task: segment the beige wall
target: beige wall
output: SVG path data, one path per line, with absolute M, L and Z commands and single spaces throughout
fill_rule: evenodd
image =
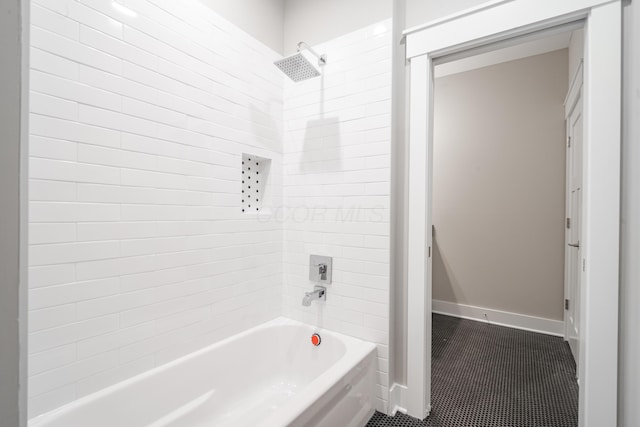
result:
M 558 51 L 436 79 L 435 97 L 433 214 L 435 227 L 434 278 L 433 295 L 434 299 L 559 320 L 563 318 L 564 235 L 565 131 L 563 101 L 567 92 L 568 52 L 564 49 Z
M 284 0 L 200 0 L 204 4 L 209 6 L 219 14 L 229 21 L 274 50 L 279 53 L 283 53 L 284 9 Z

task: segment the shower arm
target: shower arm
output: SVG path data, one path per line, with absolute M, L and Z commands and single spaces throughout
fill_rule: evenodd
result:
M 297 51 L 300 52 L 303 47 L 310 52 L 315 56 L 318 58 L 318 63 L 321 67 L 322 66 L 326 64 L 327 60 L 326 53 L 325 55 L 321 55 L 319 54 L 307 44 L 306 43 L 302 41 L 298 43 L 297 47 Z

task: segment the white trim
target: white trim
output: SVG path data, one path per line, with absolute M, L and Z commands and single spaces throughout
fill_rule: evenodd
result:
M 402 34 L 406 36 L 413 33 L 419 32 L 432 27 L 443 24 L 450 21 L 490 8 L 510 0 L 493 0 L 446 16 L 445 16 L 424 24 L 420 24 L 406 29 Z
M 564 337 L 564 321 L 543 318 L 510 312 L 444 301 L 438 300 L 433 300 L 433 313 L 441 314 L 502 326 L 550 335 Z
M 621 76 L 622 12 L 620 1 L 592 8 L 585 28 L 584 93 L 583 108 L 585 126 L 583 151 L 584 183 L 582 244 L 585 267 L 581 277 L 580 343 L 580 378 L 582 383 L 579 399 L 579 426 L 594 427 L 617 424 L 618 327 L 619 279 L 621 140 Z
M 461 13 L 444 21 L 436 21 L 425 26 L 422 30 L 406 33 L 407 59 L 422 55 L 441 56 L 441 51 L 446 50 L 448 54 L 466 49 L 470 47 L 508 39 L 540 30 L 587 18 L 591 8 L 617 0 L 505 0 L 486 3 L 475 9 Z
M 390 389 L 390 395 L 389 393 L 390 402 L 390 406 L 391 410 L 389 416 L 395 416 L 398 411 L 405 414 L 407 413 L 406 405 L 407 397 L 407 387 L 398 383 L 394 383 Z
M 571 114 L 577 103 L 581 98 L 582 94 L 581 94 L 583 86 L 583 60 L 581 60 L 572 79 L 569 90 L 567 94 L 564 102 L 565 110 L 565 119 L 568 119 Z
M 425 229 L 430 220 L 430 184 L 432 173 L 431 165 L 433 104 L 433 59 L 583 19 L 585 20 L 584 99 L 585 128 L 584 133 L 584 192 L 583 255 L 586 268 L 581 281 L 584 297 L 581 301 L 582 322 L 580 344 L 585 363 L 580 365 L 579 427 L 597 427 L 617 424 L 617 378 L 620 191 L 621 57 L 621 0 L 506 0 L 495 1 L 407 32 L 406 39 L 407 49 L 406 58 L 411 60 L 410 121 L 409 146 L 410 153 L 409 176 L 408 270 L 407 311 L 408 330 L 407 385 L 408 390 L 407 409 L 410 416 L 423 418 L 429 403 L 431 378 L 430 365 L 430 339 L 431 319 L 424 314 L 431 314 L 431 259 L 424 256 L 432 237 Z
M 477 69 L 530 57 L 568 48 L 572 32 L 564 31 L 544 38 L 536 38 L 530 41 L 522 41 L 522 43 L 499 48 L 493 45 L 489 46 L 492 50 L 471 56 L 466 56 L 460 59 L 444 62 L 439 61 L 435 62 L 435 78 L 438 78 Z M 583 27 L 582 23 L 577 23 L 579 28 Z
M 551 28 L 546 28 L 512 37 L 508 39 L 502 40 L 441 56 L 434 58 L 434 65 L 446 65 L 447 62 L 457 61 L 474 57 L 480 57 L 484 55 L 492 54 L 507 49 L 511 49 L 515 51 L 526 51 L 527 45 L 534 43 L 545 43 L 554 38 L 563 36 L 570 38 L 563 45 L 566 43 L 568 48 L 570 41 L 571 33 L 584 27 L 584 20 L 578 20 L 555 26 Z M 559 46 L 558 49 L 563 48 Z
M 407 327 L 407 388 L 418 392 L 409 394 L 407 401 L 407 410 L 410 415 L 422 419 L 428 417 L 430 410 L 431 350 L 427 343 L 431 343 L 431 276 L 427 274 L 429 267 L 426 261 L 431 238 L 431 230 L 427 231 L 427 227 L 430 211 L 427 201 L 429 188 L 427 171 L 431 169 L 424 166 L 430 164 L 429 145 L 422 143 L 418 144 L 414 142 L 409 147 L 408 253 L 407 278 L 408 276 Z M 411 62 L 410 126 L 409 131 L 410 141 L 423 141 L 430 138 L 433 99 L 428 95 L 434 91 L 431 89 L 433 66 L 427 55 L 415 58 Z M 411 197 L 417 193 L 422 197 Z

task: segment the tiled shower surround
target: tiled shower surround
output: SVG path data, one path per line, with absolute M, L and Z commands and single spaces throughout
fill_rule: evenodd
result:
M 385 412 L 388 399 L 388 374 L 390 231 L 391 48 L 391 20 L 362 29 L 313 48 L 319 53 L 327 54 L 328 60 L 321 77 L 297 83 L 286 81 L 284 101 L 285 139 L 284 152 L 285 222 L 284 313 L 287 317 L 335 330 L 378 344 L 377 409 Z M 308 280 L 309 254 L 333 256 L 333 283 L 327 286 L 327 302 L 304 307 L 300 303 L 304 292 L 312 290 L 314 286 Z
M 281 314 L 282 266 L 282 223 L 241 213 L 241 156 L 244 151 L 272 159 L 271 179 L 282 182 L 282 74 L 270 64 L 279 56 L 195 1 L 132 0 L 125 3 L 137 16 L 122 15 L 106 0 L 41 0 L 32 2 L 30 222 L 30 381 L 29 388 L 31 417 Z M 273 187 L 281 195 L 281 184 Z
M 30 155 L 29 412 L 32 417 L 282 314 L 379 343 L 379 410 L 385 409 L 387 373 L 388 312 L 390 96 L 390 27 L 373 26 L 322 45 L 330 57 L 325 76 L 293 87 L 271 63 L 280 56 L 196 1 L 152 0 L 122 0 L 132 14 L 124 14 L 105 0 L 34 0 L 32 5 Z M 242 212 L 242 153 L 270 160 L 267 206 L 256 213 Z M 310 252 L 334 256 L 334 279 L 325 308 L 300 306 L 303 293 L 312 289 L 306 270 Z

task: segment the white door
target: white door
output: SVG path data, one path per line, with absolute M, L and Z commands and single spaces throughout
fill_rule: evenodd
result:
M 580 307 L 581 289 L 582 253 L 581 245 L 583 182 L 583 165 L 582 161 L 583 147 L 583 121 L 582 100 L 580 96 L 577 101 L 574 108 L 567 118 L 567 129 L 568 133 L 567 146 L 567 195 L 566 263 L 565 310 L 566 336 L 578 368 L 579 366 Z

